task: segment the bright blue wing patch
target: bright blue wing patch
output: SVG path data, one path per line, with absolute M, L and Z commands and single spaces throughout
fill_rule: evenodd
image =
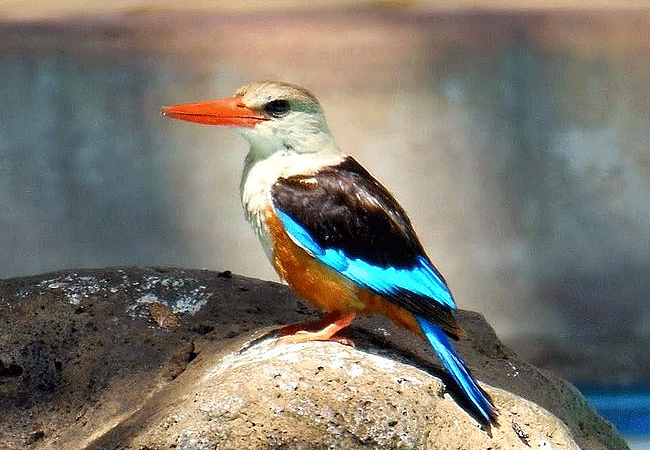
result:
M 453 309 L 455 308 L 455 303 L 445 283 L 438 275 L 424 256 L 417 257 L 417 264 L 409 268 L 379 267 L 358 258 L 348 258 L 343 249 L 322 248 L 300 224 L 280 209 L 276 208 L 277 214 L 290 238 L 320 261 L 363 287 L 388 296 L 396 295 L 403 290 L 422 296 L 430 298 Z

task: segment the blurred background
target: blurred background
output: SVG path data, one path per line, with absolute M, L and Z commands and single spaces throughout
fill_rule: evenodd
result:
M 304 85 L 320 98 L 337 141 L 391 190 L 408 211 L 426 249 L 450 283 L 460 308 L 482 312 L 505 343 L 527 360 L 575 382 L 607 419 L 611 419 L 635 449 L 650 449 L 650 87 L 650 11 L 645 2 L 547 1 L 542 9 L 533 2 L 460 1 L 452 5 L 436 1 L 311 2 L 279 1 L 263 7 L 261 2 L 173 1 L 2 1 L 0 5 L 0 278 L 16 277 L 67 268 L 118 266 L 171 266 L 225 270 L 257 278 L 277 280 L 241 211 L 238 182 L 247 145 L 235 132 L 163 119 L 159 106 L 230 96 L 240 84 L 272 78 Z

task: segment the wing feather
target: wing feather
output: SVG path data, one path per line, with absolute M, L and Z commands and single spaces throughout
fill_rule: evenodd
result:
M 456 307 L 451 293 L 443 277 L 427 257 L 406 214 L 389 192 L 352 158 L 348 158 L 339 165 L 323 169 L 311 176 L 295 176 L 278 180 L 273 186 L 272 195 L 275 211 L 293 241 L 319 260 L 364 288 L 381 295 L 416 315 L 440 325 L 451 335 L 458 335 L 458 328 L 450 312 Z

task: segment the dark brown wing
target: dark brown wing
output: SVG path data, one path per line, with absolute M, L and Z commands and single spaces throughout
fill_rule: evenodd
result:
M 439 325 L 451 335 L 458 336 L 458 328 L 451 313 L 455 306 L 452 296 L 443 277 L 427 257 L 406 214 L 391 194 L 359 164 L 349 156 L 339 165 L 324 168 L 311 176 L 294 176 L 277 180 L 272 189 L 273 204 L 287 231 L 293 239 L 322 262 L 333 268 L 363 287 L 381 295 L 414 314 Z

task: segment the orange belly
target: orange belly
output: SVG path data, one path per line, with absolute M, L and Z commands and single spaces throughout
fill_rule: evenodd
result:
M 300 297 L 308 301 L 316 307 L 325 311 L 336 311 L 344 314 L 351 312 L 362 314 L 382 314 L 399 325 L 412 331 L 417 334 L 422 335 L 419 325 L 411 313 L 382 297 L 367 290 L 320 262 L 292 241 L 285 231 L 279 219 L 272 212 L 267 215 L 267 221 L 272 239 L 273 247 L 272 263 L 279 276 L 287 282 Z

